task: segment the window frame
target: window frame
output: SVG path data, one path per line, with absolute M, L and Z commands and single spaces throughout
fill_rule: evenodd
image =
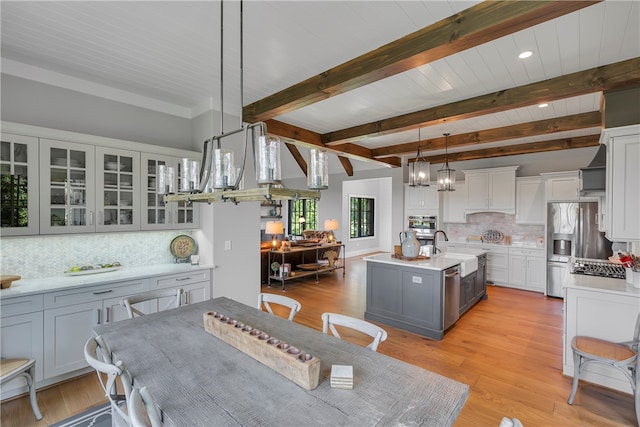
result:
M 356 240 L 372 238 L 376 237 L 375 223 L 376 211 L 376 198 L 368 195 L 349 195 L 349 240 Z M 371 202 L 371 207 L 365 212 L 368 212 L 370 225 L 367 227 L 369 230 L 369 234 L 362 235 L 363 228 L 362 213 L 363 215 L 361 202 L 366 200 Z M 358 233 L 355 237 L 352 233 L 354 226 L 352 209 L 353 203 L 353 199 L 359 199 L 358 215 L 359 219 L 356 226 Z
M 293 236 L 302 236 L 302 231 L 309 229 L 317 229 L 318 225 L 318 204 L 316 199 L 302 199 L 298 200 L 288 200 L 288 226 L 289 234 Z M 304 216 L 306 221 L 300 225 L 297 221 L 300 216 Z M 294 209 L 294 204 L 301 203 L 302 209 Z M 294 214 L 296 218 L 292 218 Z M 299 230 L 299 234 L 295 233 Z

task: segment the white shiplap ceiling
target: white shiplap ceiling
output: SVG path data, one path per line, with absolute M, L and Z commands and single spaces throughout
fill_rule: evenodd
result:
M 186 117 L 192 117 L 211 107 L 220 110 L 220 1 L 69 1 L 1 1 L 1 38 L 2 72 L 79 90 Z M 486 94 L 640 56 L 640 2 L 608 0 L 482 45 L 277 117 L 279 121 L 324 133 Z M 244 106 L 477 4 L 469 1 L 244 1 Z M 600 98 L 598 93 L 552 102 L 548 108 L 527 107 L 421 129 L 422 139 L 439 137 L 444 132 L 456 134 L 598 110 Z M 224 112 L 236 115 L 241 114 L 239 67 L 239 1 L 224 2 Z M 357 144 L 373 149 L 417 140 L 417 130 L 361 139 Z M 557 133 L 553 138 L 572 137 L 598 133 L 599 129 Z M 500 145 L 540 141 L 540 136 L 491 144 Z M 516 57 L 522 50 L 533 50 L 534 56 L 523 61 Z

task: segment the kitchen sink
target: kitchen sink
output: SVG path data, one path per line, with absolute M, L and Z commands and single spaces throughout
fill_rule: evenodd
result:
M 439 254 L 434 256 L 443 259 L 450 259 L 454 260 L 460 264 L 460 276 L 464 277 L 476 271 L 478 267 L 477 256 L 469 254 L 450 252 Z

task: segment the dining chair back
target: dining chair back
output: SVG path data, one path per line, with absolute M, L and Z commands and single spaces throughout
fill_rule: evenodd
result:
M 136 316 L 142 316 L 146 314 L 138 304 L 152 301 L 156 303 L 156 307 L 152 312 L 159 310 L 165 310 L 171 308 L 176 308 L 182 306 L 182 300 L 183 288 L 171 288 L 173 289 L 156 290 L 134 295 L 121 300 L 121 305 L 126 308 L 129 318 L 133 318 Z M 166 303 L 164 307 L 160 306 L 164 300 Z
M 130 395 L 128 403 L 130 422 L 131 427 L 159 427 L 163 425 L 161 413 L 146 386 L 138 389 L 134 387 Z
M 117 426 L 128 425 L 130 420 L 128 415 L 126 397 L 131 393 L 133 380 L 130 375 L 123 365 L 122 361 L 112 361 L 112 354 L 101 336 L 89 338 L 84 347 L 84 353 L 87 363 L 96 370 L 101 385 L 111 405 L 112 421 L 112 426 Z M 122 394 L 118 394 L 118 382 L 123 392 Z
M 591 364 L 600 364 L 609 366 L 618 370 L 630 381 L 634 399 L 636 418 L 640 423 L 640 358 L 639 354 L 640 336 L 640 312 L 636 320 L 634 335 L 631 341 L 617 343 L 597 338 L 585 336 L 574 336 L 571 343 L 574 365 L 574 373 L 571 392 L 568 401 L 569 405 L 573 404 L 577 391 L 580 376 L 584 371 L 585 367 Z
M 37 420 L 43 419 L 38 406 L 36 397 L 35 374 L 35 359 L 0 359 L 0 386 L 18 377 L 22 377 L 26 380 L 26 384 L 29 390 L 31 407 Z
M 328 334 L 329 329 L 335 337 L 342 339 L 335 326 L 336 325 L 353 329 L 373 337 L 373 341 L 368 345 L 366 347 L 376 352 L 379 344 L 387 339 L 387 332 L 376 325 L 360 319 L 336 313 L 329 313 L 327 312 L 322 314 L 323 326 L 323 333 Z
M 258 297 L 258 301 L 257 308 L 261 310 L 263 309 L 263 306 L 269 313 L 274 314 L 273 308 L 269 305 L 272 303 L 288 307 L 290 310 L 288 317 L 288 320 L 292 321 L 294 317 L 301 309 L 301 304 L 294 299 L 285 296 L 267 293 L 260 293 Z

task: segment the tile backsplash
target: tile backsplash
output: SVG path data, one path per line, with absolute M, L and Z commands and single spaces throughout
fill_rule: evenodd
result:
M 497 230 L 501 232 L 506 236 L 511 236 L 512 243 L 519 241 L 526 243 L 536 243 L 536 239 L 540 237 L 544 237 L 544 225 L 521 225 L 515 223 L 515 215 L 487 212 L 477 213 L 467 215 L 467 224 L 446 224 L 446 231 L 450 240 L 455 241 L 465 241 L 469 235 L 481 235 L 487 230 Z
M 173 263 L 174 259 L 169 250 L 170 243 L 175 236 L 183 234 L 191 235 L 191 231 L 172 230 L 168 231 L 114 233 L 99 233 L 76 235 L 39 236 L 2 238 L 0 242 L 1 263 L 0 268 L 2 274 L 15 274 L 31 279 L 61 275 L 73 266 L 108 263 L 118 261 L 124 266 L 136 266 L 167 263 Z

